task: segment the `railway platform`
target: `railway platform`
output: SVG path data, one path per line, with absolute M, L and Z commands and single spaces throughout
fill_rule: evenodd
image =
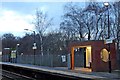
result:
M 85 69 L 88 71 L 83 70 L 85 71 L 81 71 L 84 69 L 80 68 L 76 68 L 75 70 L 69 70 L 65 67 L 48 67 L 40 66 L 25 64 L 10 63 L 8 62 L 0 62 L 0 65 L 2 65 L 2 69 L 9 71 L 16 72 L 14 73 L 22 74 L 29 77 L 37 79 L 40 79 L 41 78 L 45 80 L 46 77 L 47 79 L 48 80 L 55 80 L 53 79 L 57 80 L 55 79 L 62 80 L 109 80 L 107 79 L 112 80 L 120 80 L 120 71 L 118 70 L 119 71 L 115 70 L 117 71 L 112 71 L 112 73 L 104 72 L 90 72 L 90 70 L 89 69 Z

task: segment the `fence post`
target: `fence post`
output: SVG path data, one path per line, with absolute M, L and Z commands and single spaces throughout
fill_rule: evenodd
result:
M 54 58 L 53 54 L 50 54 L 50 59 L 51 57 L 50 61 L 51 59 L 51 67 L 54 67 L 53 61 L 54 59 L 52 58 Z
M 71 57 L 69 53 L 67 56 L 67 65 L 69 70 L 71 67 L 71 60 L 70 59 Z

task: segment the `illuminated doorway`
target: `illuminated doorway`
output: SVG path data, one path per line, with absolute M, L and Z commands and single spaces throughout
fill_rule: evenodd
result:
M 80 47 L 75 47 L 74 50 L 74 63 L 75 67 L 89 68 L 91 68 L 91 61 L 92 63 L 91 56 L 91 46 L 78 46 Z M 79 65 L 79 66 L 78 67 L 78 65 Z

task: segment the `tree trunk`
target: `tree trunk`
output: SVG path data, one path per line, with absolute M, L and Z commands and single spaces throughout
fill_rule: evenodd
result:
M 44 55 L 43 52 L 43 41 L 41 32 L 39 32 L 40 40 L 40 50 L 42 57 Z

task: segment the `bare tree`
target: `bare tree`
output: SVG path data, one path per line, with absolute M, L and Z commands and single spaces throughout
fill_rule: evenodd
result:
M 118 3 L 118 24 L 117 28 L 118 30 L 117 35 L 118 45 L 117 43 L 118 49 L 117 47 L 118 52 L 118 56 L 119 68 L 120 66 L 120 0 Z
M 88 40 L 91 40 L 89 39 L 91 35 L 91 39 L 96 40 L 105 39 L 106 37 L 106 32 L 105 31 L 107 26 L 106 21 L 106 13 L 105 15 L 106 11 L 106 8 L 104 6 L 100 6 L 104 3 L 92 2 L 86 7 L 86 8 L 84 12 L 86 12 L 87 15 L 85 15 L 89 17 L 88 18 L 84 20 L 86 20 L 88 24 L 87 28 L 88 26 L 88 34 L 89 32 L 88 36 Z M 91 30 L 90 28 L 91 26 Z
M 72 3 L 66 5 L 65 7 L 66 11 L 65 9 L 66 13 L 64 15 L 64 19 L 62 23 L 61 22 L 62 28 L 63 29 L 65 30 L 65 28 L 67 32 L 71 30 L 71 32 L 74 32 L 75 34 L 75 36 L 73 37 L 78 36 L 79 40 L 86 40 L 84 39 L 91 40 L 98 40 L 101 35 L 103 31 L 102 19 L 103 13 L 102 6 L 98 5 L 98 3 L 95 3 L 94 2 L 90 3 L 87 7 L 86 6 L 83 10 L 80 6 L 72 4 Z M 101 28 L 99 27 L 101 24 Z M 70 33 L 69 34 L 70 36 Z
M 113 10 L 113 3 L 109 3 L 109 6 L 107 7 L 105 7 L 103 3 L 95 2 L 91 2 L 84 8 L 82 8 L 76 4 L 70 3 L 65 6 L 65 12 L 63 22 L 61 24 L 61 29 L 62 29 L 68 33 L 69 37 L 71 36 L 69 35 L 74 35 L 74 34 L 76 35 L 72 37 L 75 37 L 79 35 L 79 40 L 83 40 L 81 39 L 88 40 L 105 40 L 108 36 L 107 37 L 108 33 L 108 24 L 110 28 L 110 36 L 111 38 L 115 38 L 118 36 L 116 35 L 118 31 L 117 26 L 116 24 L 118 15 L 115 13 L 119 11 Z M 109 20 L 109 25 L 108 22 L 108 18 Z M 109 15 L 109 19 L 108 16 L 108 14 Z M 116 10 L 116 5 L 115 8 Z M 109 14 L 108 13 L 109 11 Z
M 113 3 L 112 8 L 113 15 L 115 16 L 115 17 L 112 30 L 113 35 L 116 40 L 117 44 L 117 59 L 120 67 L 120 1 L 118 2 Z
M 84 32 L 85 28 L 84 30 L 84 24 L 81 17 L 85 14 L 82 13 L 82 9 L 78 7 L 80 6 L 76 5 L 75 5 L 71 3 L 66 5 L 65 6 L 65 13 L 63 17 L 63 21 L 60 25 L 62 30 L 63 28 L 64 32 L 65 30 L 68 36 L 69 37 L 74 40 L 76 39 L 83 40 L 84 38 L 84 34 L 85 30 Z
M 46 30 L 49 26 L 51 26 L 52 17 L 50 20 L 47 15 L 48 14 L 41 12 L 43 11 L 37 10 L 36 9 L 36 13 L 35 18 L 33 24 L 34 22 L 35 27 L 39 34 L 40 40 L 40 45 L 41 55 L 43 55 L 43 36 Z

